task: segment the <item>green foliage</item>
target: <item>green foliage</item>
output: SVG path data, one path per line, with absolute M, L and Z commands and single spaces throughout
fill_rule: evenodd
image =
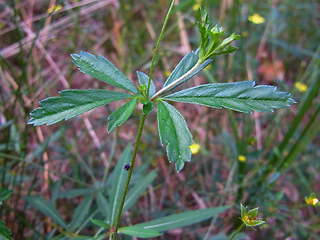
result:
M 261 219 L 262 218 L 257 218 L 258 212 L 258 208 L 255 208 L 248 211 L 247 208 L 245 208 L 240 202 L 241 212 L 241 218 L 240 218 L 245 225 L 254 229 L 254 228 L 252 227 L 261 225 L 266 222 Z
M 4 222 L 0 220 L 0 239 L 3 240 L 9 240 L 13 239 L 11 238 L 11 234 L 10 230 L 6 227 Z
M 225 39 L 221 41 L 220 38 L 224 32 L 220 26 L 220 29 L 217 25 L 210 30 L 210 23 L 208 19 L 208 15 L 207 12 L 201 9 L 201 22 L 198 22 L 198 27 L 200 34 L 200 43 L 199 62 L 202 63 L 208 59 L 212 58 L 216 55 L 226 54 L 234 52 L 237 48 L 229 44 L 233 41 L 240 39 L 240 36 L 234 33 Z
M 163 101 L 158 101 L 157 105 L 158 117 L 158 123 L 160 140 L 162 144 L 167 146 L 167 152 L 168 158 L 170 162 L 175 162 L 175 166 L 178 173 L 184 166 L 185 162 L 189 162 L 191 159 L 191 151 L 189 147 L 193 143 L 192 136 L 182 115 L 171 105 Z
M 171 87 L 167 89 L 164 93 L 168 92 L 168 91 L 172 90 L 181 84 L 192 78 L 192 77 L 198 73 L 206 67 L 212 62 L 212 59 L 208 59 L 199 65 L 197 65 L 197 64 L 199 60 L 199 48 L 196 52 L 192 51 L 185 56 L 179 63 L 172 72 L 168 78 L 163 86 L 163 89 L 171 84 L 172 84 L 178 79 L 184 76 L 183 81 L 181 81 L 177 84 L 175 84 Z M 191 70 L 191 75 L 187 73 Z M 196 66 L 195 70 L 193 68 Z M 187 74 L 187 76 L 184 75 Z
M 108 131 L 109 133 L 115 128 L 118 126 L 122 125 L 125 121 L 126 122 L 131 115 L 136 106 L 138 98 L 135 98 L 134 99 L 125 104 L 111 114 L 109 117 Z
M 4 222 L 0 220 L 0 239 L 3 240 L 11 240 L 11 231 L 6 227 Z M 9 189 L 5 187 L 0 189 L 0 206 L 1 206 L 3 201 L 8 200 L 11 196 L 13 192 L 13 190 L 9 190 Z
M 137 90 L 130 80 L 122 73 L 109 61 L 107 59 L 100 55 L 97 57 L 89 53 L 85 52 L 80 52 L 80 54 L 72 54 L 73 62 L 78 66 L 80 71 L 116 87 L 126 90 L 135 94 L 139 94 Z
M 128 145 L 120 157 L 112 176 L 112 187 L 110 193 L 109 217 L 110 225 L 114 225 L 119 209 L 120 204 L 123 191 L 125 187 L 125 183 L 127 178 L 128 172 L 123 170 L 123 166 L 129 162 L 131 153 L 131 145 Z
M 211 218 L 225 211 L 230 207 L 228 206 L 221 206 L 223 207 L 218 207 L 196 210 L 190 211 L 186 211 L 182 213 L 179 213 L 164 217 L 160 218 L 147 222 L 139 224 L 134 225 L 133 227 L 137 227 L 162 232 L 167 231 L 173 229 L 182 227 L 201 222 L 209 218 Z
M 144 91 L 144 97 L 146 96 L 147 92 L 146 86 L 148 86 L 149 76 L 142 72 L 138 71 L 137 70 L 138 81 L 139 79 L 140 86 L 145 86 Z M 151 78 L 150 85 L 149 94 L 148 98 L 149 96 L 149 98 L 153 96 L 154 95 L 156 91 L 154 83 Z
M 131 226 L 127 227 L 122 227 L 119 229 L 119 233 L 122 233 L 126 235 L 142 238 L 148 238 L 160 236 L 163 234 L 159 232 L 151 229 L 145 229 L 141 227 Z
M 28 203 L 40 211 L 47 216 L 51 218 L 53 222 L 54 222 L 65 229 L 68 227 L 66 223 L 63 219 L 58 211 L 53 205 L 52 203 L 48 201 L 44 198 L 40 196 L 26 196 L 25 199 Z
M 73 62 L 78 66 L 80 71 L 114 86 L 135 94 L 104 90 L 66 90 L 60 92 L 60 97 L 49 98 L 40 102 L 40 107 L 31 112 L 32 118 L 27 123 L 37 125 L 45 124 L 49 125 L 65 119 L 69 119 L 97 107 L 122 99 L 131 99 L 109 116 L 108 132 L 126 122 L 138 104 L 138 98 L 143 106 L 137 137 L 132 156 L 131 155 L 131 144 L 124 150 L 114 170 L 111 178 L 110 189 L 107 193 L 100 190 L 93 196 L 87 195 L 75 210 L 70 224 L 66 224 L 53 204 L 41 197 L 31 196 L 25 198 L 32 205 L 48 216 L 57 224 L 69 231 L 80 231 L 87 223 L 88 219 L 101 228 L 93 239 L 100 239 L 100 232 L 106 230 L 117 239 L 117 232 L 132 236 L 144 238 L 159 236 L 164 231 L 193 224 L 215 216 L 229 207 L 211 208 L 175 214 L 148 222 L 126 227 L 119 228 L 121 212 L 130 209 L 155 178 L 156 172 L 151 172 L 145 177 L 136 182 L 135 186 L 130 189 L 129 184 L 146 116 L 157 105 L 157 117 L 160 140 L 161 144 L 166 145 L 167 155 L 170 162 L 174 162 L 177 172 L 182 170 L 186 162 L 191 162 L 191 151 L 189 146 L 193 143 L 192 136 L 182 115 L 170 104 L 165 101 L 173 101 L 203 105 L 215 108 L 226 108 L 247 113 L 254 111 L 263 112 L 272 112 L 274 108 L 285 108 L 295 102 L 287 92 L 277 92 L 275 87 L 262 85 L 256 87 L 254 82 L 217 83 L 198 86 L 182 90 L 169 95 L 165 95 L 197 74 L 212 62 L 215 56 L 234 52 L 237 48 L 231 45 L 232 41 L 237 40 L 240 36 L 233 33 L 229 37 L 222 39 L 224 31 L 217 26 L 211 28 L 207 13 L 201 10 L 201 21 L 198 25 L 200 36 L 200 45 L 199 49 L 186 55 L 175 68 L 160 90 L 156 91 L 155 86 L 151 78 L 155 57 L 164 28 L 162 29 L 151 64 L 150 76 L 138 71 L 137 75 L 140 84 L 137 90 L 132 82 L 109 61 L 100 55 L 96 57 L 89 53 L 72 54 Z M 257 214 L 257 208 L 248 212 L 242 209 L 242 218 L 246 225 L 255 226 L 263 223 L 265 221 L 254 219 Z M 95 199 L 99 209 L 92 211 L 91 207 Z M 104 221 L 93 218 L 97 213 L 104 217 Z M 98 186 L 99 184 L 93 173 L 89 173 Z M 173 5 L 173 1 L 164 24 L 165 25 Z M 239 143 L 235 152 L 240 153 Z M 87 239 L 89 236 L 79 236 Z M 128 196 L 125 201 L 127 192 Z
M 276 92 L 276 88 L 271 86 L 262 85 L 254 87 L 255 82 L 244 81 L 244 82 L 210 84 L 198 86 L 180 91 L 169 95 L 162 99 L 173 101 L 198 104 L 216 108 L 228 108 L 240 112 L 251 113 L 252 110 L 260 112 L 272 112 L 274 108 L 283 108 L 288 107 L 295 102 L 287 92 Z
M 49 125 L 53 124 L 62 120 L 66 120 L 86 112 L 92 109 L 109 103 L 115 101 L 131 97 L 132 95 L 126 93 L 106 90 L 99 89 L 81 90 L 69 89 L 71 90 L 66 90 L 60 91 L 60 97 L 53 97 L 40 101 L 40 107 L 32 111 L 30 114 L 33 117 L 29 120 L 28 124 L 33 124 L 36 126 L 44 124 Z

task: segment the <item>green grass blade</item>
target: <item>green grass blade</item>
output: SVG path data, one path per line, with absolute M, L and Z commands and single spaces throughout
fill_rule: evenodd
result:
M 124 212 L 125 212 L 133 206 L 142 194 L 144 192 L 145 192 L 157 175 L 157 171 L 155 170 L 151 172 L 146 176 L 142 178 L 137 182 L 136 182 L 134 186 L 128 193 L 124 204 L 123 211 Z
M 87 218 L 89 213 L 90 207 L 92 203 L 93 199 L 93 195 L 87 195 L 77 207 L 74 212 L 71 223 L 70 224 L 71 229 L 75 229 L 81 225 Z
M 203 209 L 199 210 L 189 211 L 182 213 L 175 214 L 157 219 L 152 221 L 147 222 L 135 225 L 133 226 L 146 229 L 150 229 L 161 232 L 190 225 L 194 224 L 213 217 L 223 212 L 229 208 L 229 206 L 220 206 L 222 207 L 218 207 Z
M 110 225 L 113 226 L 116 220 L 116 219 L 120 205 L 121 199 L 125 185 L 128 174 L 128 172 L 124 170 L 123 166 L 128 163 L 130 162 L 131 150 L 131 144 L 129 144 L 125 149 L 120 157 L 120 158 L 113 172 L 112 181 L 112 186 L 110 194 L 110 202 L 109 217 Z
M 140 227 L 132 226 L 128 226 L 130 227 L 125 227 L 119 228 L 119 233 L 120 233 L 131 236 L 142 238 L 147 238 L 156 237 L 161 235 L 163 234 L 159 232 L 154 230 L 141 228 Z
M 53 222 L 54 222 L 60 226 L 65 229 L 67 229 L 67 225 L 56 208 L 54 207 L 52 203 L 46 200 L 45 198 L 36 196 L 27 196 L 23 198 L 31 205 L 40 211 L 47 216 L 51 218 Z

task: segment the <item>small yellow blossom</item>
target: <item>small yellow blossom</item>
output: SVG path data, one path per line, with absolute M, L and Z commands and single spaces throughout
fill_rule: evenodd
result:
M 248 34 L 245 30 L 243 33 L 242 31 L 242 35 L 241 33 L 242 37 L 244 37 L 244 38 L 248 36 Z
M 190 147 L 189 145 L 192 154 L 195 154 L 199 152 L 200 148 L 201 148 L 199 144 L 195 143 L 193 143 Z
M 130 4 L 125 4 L 124 7 L 126 10 L 130 10 L 131 7 Z
M 207 71 L 211 69 L 211 64 L 210 64 L 203 69 L 206 71 Z
M 261 16 L 258 14 L 256 13 L 248 17 L 248 20 L 253 23 L 256 24 L 260 24 L 265 22 L 265 19 Z
M 165 76 L 168 77 L 172 74 L 171 73 L 170 71 L 165 71 Z
M 306 84 L 299 82 L 297 82 L 296 81 L 295 86 L 300 92 L 306 92 L 308 88 Z
M 194 11 L 198 11 L 200 9 L 202 2 L 202 0 L 196 0 L 194 5 L 193 8 Z
M 246 161 L 246 157 L 244 155 L 240 155 L 239 154 L 238 159 L 240 162 L 245 162 Z
M 316 194 L 312 193 L 307 197 L 305 197 L 305 201 L 308 205 L 315 206 L 319 206 L 320 204 L 319 199 L 315 197 L 315 195 Z
M 53 12 L 56 12 L 62 9 L 62 5 L 60 4 L 56 5 L 52 5 L 52 6 L 48 8 L 47 13 L 49 14 Z

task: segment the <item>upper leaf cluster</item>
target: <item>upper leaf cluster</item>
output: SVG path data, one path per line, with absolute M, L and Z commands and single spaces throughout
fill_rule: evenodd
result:
M 233 33 L 230 36 L 223 40 L 220 39 L 224 32 L 221 26 L 220 29 L 217 25 L 210 30 L 210 23 L 208 17 L 207 11 L 201 9 L 201 22 L 198 22 L 198 27 L 200 34 L 200 46 L 199 59 L 200 63 L 201 63 L 217 55 L 225 54 L 234 52 L 237 48 L 231 45 L 231 42 L 240 38 L 240 35 Z

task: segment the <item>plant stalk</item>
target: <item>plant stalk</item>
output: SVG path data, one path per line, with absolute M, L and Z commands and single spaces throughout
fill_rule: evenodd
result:
M 233 240 L 241 230 L 245 225 L 243 222 L 242 224 L 237 230 L 230 240 Z
M 130 169 L 129 167 L 128 175 L 124 191 L 122 197 L 116 221 L 113 238 L 114 240 L 118 240 L 118 238 L 117 234 L 119 226 L 121 215 L 123 208 L 126 196 L 131 178 L 132 173 L 135 161 L 136 155 L 138 150 L 143 129 L 146 117 L 146 114 L 142 114 L 140 121 L 137 135 L 136 140 L 134 147 L 130 164 Z
M 148 97 L 149 95 L 151 80 L 151 78 L 154 66 L 155 59 L 160 42 L 163 34 L 172 9 L 174 5 L 175 1 L 176 0 L 172 0 L 171 4 L 167 13 L 164 23 L 162 27 L 161 32 L 157 41 L 157 42 L 153 56 L 150 69 L 149 77 L 148 81 L 147 92 L 146 96 Z

